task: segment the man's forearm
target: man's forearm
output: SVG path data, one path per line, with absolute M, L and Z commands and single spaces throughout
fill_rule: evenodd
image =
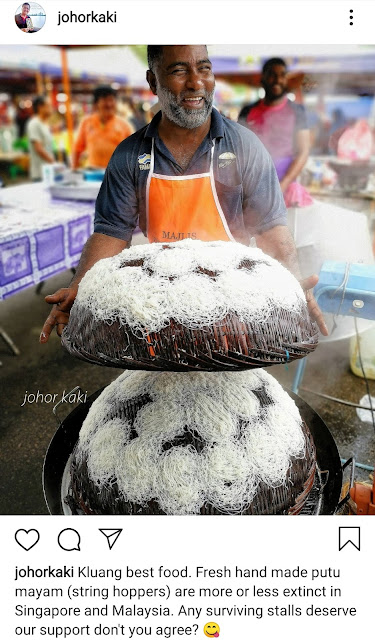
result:
M 281 241 L 275 256 L 274 257 L 279 261 L 299 280 L 301 279 L 301 274 L 298 260 L 298 256 L 296 247 L 292 236 L 288 230 L 288 234 L 286 234 L 284 239 Z
M 292 236 L 287 226 L 277 226 L 256 236 L 256 242 L 258 247 L 263 251 L 280 262 L 284 266 L 299 280 L 301 277 L 296 247 Z
M 33 145 L 36 152 L 42 159 L 49 163 L 53 163 L 54 159 L 54 157 L 45 150 L 42 144 L 38 141 L 33 141 Z
M 88 240 L 83 250 L 77 270 L 68 288 L 60 289 L 52 295 L 48 295 L 45 299 L 47 303 L 53 306 L 43 326 L 40 338 L 42 344 L 48 342 L 49 336 L 55 327 L 57 332 L 60 337 L 64 328 L 67 324 L 69 319 L 69 314 L 75 300 L 80 282 L 88 270 L 99 260 L 116 255 L 129 246 L 130 242 L 118 239 L 98 233 L 94 233 Z
M 287 172 L 280 182 L 283 192 L 288 187 L 290 183 L 294 181 L 300 174 L 307 161 L 308 157 L 308 150 L 307 152 L 299 154 L 292 163 L 289 168 Z
M 49 163 L 53 163 L 54 162 L 54 158 L 46 151 L 42 148 L 40 148 L 37 152 L 40 157 L 44 160 Z
M 316 321 L 322 334 L 328 336 L 328 330 L 322 313 L 317 304 L 311 291 L 318 281 L 318 275 L 313 275 L 301 281 L 301 275 L 298 262 L 297 252 L 293 238 L 287 226 L 278 225 L 256 236 L 257 246 L 270 256 L 276 259 L 286 267 L 299 281 L 306 295 L 307 305 L 311 318 Z
M 72 155 L 71 164 L 71 168 L 74 170 L 78 168 L 79 166 L 79 162 L 80 156 L 81 154 L 75 151 L 73 151 Z
M 284 177 L 281 179 L 280 183 L 283 193 L 292 181 L 293 182 L 298 177 L 306 163 L 309 155 L 310 141 L 310 134 L 308 129 L 302 129 L 297 133 L 296 146 L 296 155 L 293 161 L 289 167 Z
M 98 233 L 93 233 L 88 240 L 85 245 L 81 255 L 80 261 L 75 274 L 70 284 L 71 287 L 78 287 L 78 285 L 88 270 L 98 261 L 104 258 L 111 257 L 118 254 L 124 249 L 130 246 L 130 242 L 118 239 L 113 237 Z

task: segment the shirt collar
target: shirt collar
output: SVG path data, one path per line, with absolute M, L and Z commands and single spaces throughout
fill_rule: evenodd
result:
M 288 97 L 284 96 L 283 100 L 280 103 L 276 105 L 266 105 L 264 99 L 264 98 L 260 100 L 261 106 L 264 110 L 276 111 L 280 110 L 285 107 L 288 101 Z
M 210 137 L 212 139 L 224 137 L 224 127 L 223 118 L 217 109 L 213 107 L 211 116 Z M 145 137 L 155 138 L 158 137 L 158 126 L 161 119 L 161 111 L 159 111 L 153 118 L 147 127 L 145 133 Z

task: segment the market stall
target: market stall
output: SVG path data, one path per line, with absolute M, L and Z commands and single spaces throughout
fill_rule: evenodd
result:
M 0 300 L 41 282 L 58 273 L 74 268 L 78 263 L 83 247 L 93 230 L 95 203 L 91 201 L 52 198 L 48 188 L 42 182 L 31 185 L 23 185 L 2 190 L 0 196 Z M 139 229 L 135 232 L 134 243 L 137 244 L 146 241 Z
M 93 228 L 94 203 L 90 202 L 75 202 L 73 207 L 71 201 L 56 200 L 52 199 L 49 192 L 42 183 L 30 185 L 23 185 L 3 190 L 0 195 L 0 299 L 4 299 L 28 287 L 35 285 L 57 273 L 67 270 L 77 265 L 83 247 Z

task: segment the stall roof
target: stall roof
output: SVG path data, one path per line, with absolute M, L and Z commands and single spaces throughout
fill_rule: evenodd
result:
M 34 45 L 0 45 L 0 69 L 13 69 L 27 72 L 48 69 L 48 73 L 55 73 L 61 76 L 61 62 L 59 48 Z
M 227 74 L 240 74 L 259 73 L 265 60 L 272 57 L 281 57 L 285 59 L 290 69 L 312 73 L 362 73 L 375 71 L 375 46 L 370 45 L 262 45 L 213 45 L 208 48 L 215 73 L 220 75 Z
M 359 56 L 375 54 L 375 45 L 371 44 L 367 45 L 345 44 L 334 45 L 330 44 L 246 44 L 221 45 L 208 45 L 210 56 L 246 58 L 251 57 L 255 59 L 266 59 L 272 57 L 288 57 L 295 56 L 302 57 L 309 56 L 314 57 L 318 55 L 328 57 Z
M 112 46 L 110 47 L 102 46 L 100 47 L 90 47 L 82 55 L 82 48 L 72 49 L 68 50 L 68 60 L 69 66 L 73 75 L 81 75 L 85 73 L 98 76 L 108 76 L 132 87 L 148 88 L 146 77 L 146 65 L 142 63 L 129 46 Z
M 145 78 L 146 66 L 138 58 L 128 46 L 102 46 L 100 47 L 86 47 L 83 54 L 81 47 L 68 49 L 68 64 L 71 78 L 94 78 L 101 77 L 110 79 L 129 86 L 142 88 L 148 86 Z M 0 46 L 0 69 L 23 71 L 27 73 L 38 71 L 57 77 L 61 77 L 61 61 L 59 47 L 41 46 L 35 45 L 28 46 L 10 45 L 8 46 Z
M 351 85 L 358 86 L 358 77 L 375 77 L 375 46 L 371 45 L 242 45 L 209 45 L 209 52 L 217 76 L 230 82 L 258 84 L 260 70 L 263 63 L 269 57 L 280 56 L 285 58 L 291 70 L 320 76 L 334 74 L 352 76 Z M 70 47 L 68 51 L 68 63 L 71 80 L 109 79 L 134 88 L 148 88 L 145 76 L 146 66 L 135 54 L 130 46 L 92 46 L 90 47 Z M 0 45 L 0 69 L 10 72 L 17 71 L 28 75 L 37 71 L 56 77 L 61 77 L 61 60 L 59 47 L 31 45 Z M 369 87 L 373 87 L 375 81 L 370 81 L 366 78 L 364 84 Z

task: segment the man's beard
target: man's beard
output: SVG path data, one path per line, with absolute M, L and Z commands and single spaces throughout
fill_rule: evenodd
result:
M 193 129 L 203 125 L 211 114 L 214 94 L 214 89 L 209 93 L 206 92 L 202 97 L 204 101 L 204 106 L 200 109 L 188 109 L 178 104 L 178 101 L 175 95 L 170 91 L 162 87 L 158 83 L 157 88 L 157 93 L 162 113 L 171 121 L 175 124 L 183 128 L 189 129 Z M 193 97 L 195 96 L 187 93 L 186 97 Z
M 269 91 L 265 90 L 265 94 L 267 99 L 271 102 L 277 100 L 279 100 L 285 96 L 288 92 L 288 88 L 286 87 L 284 87 L 280 93 L 276 95 L 272 92 L 272 90 Z

